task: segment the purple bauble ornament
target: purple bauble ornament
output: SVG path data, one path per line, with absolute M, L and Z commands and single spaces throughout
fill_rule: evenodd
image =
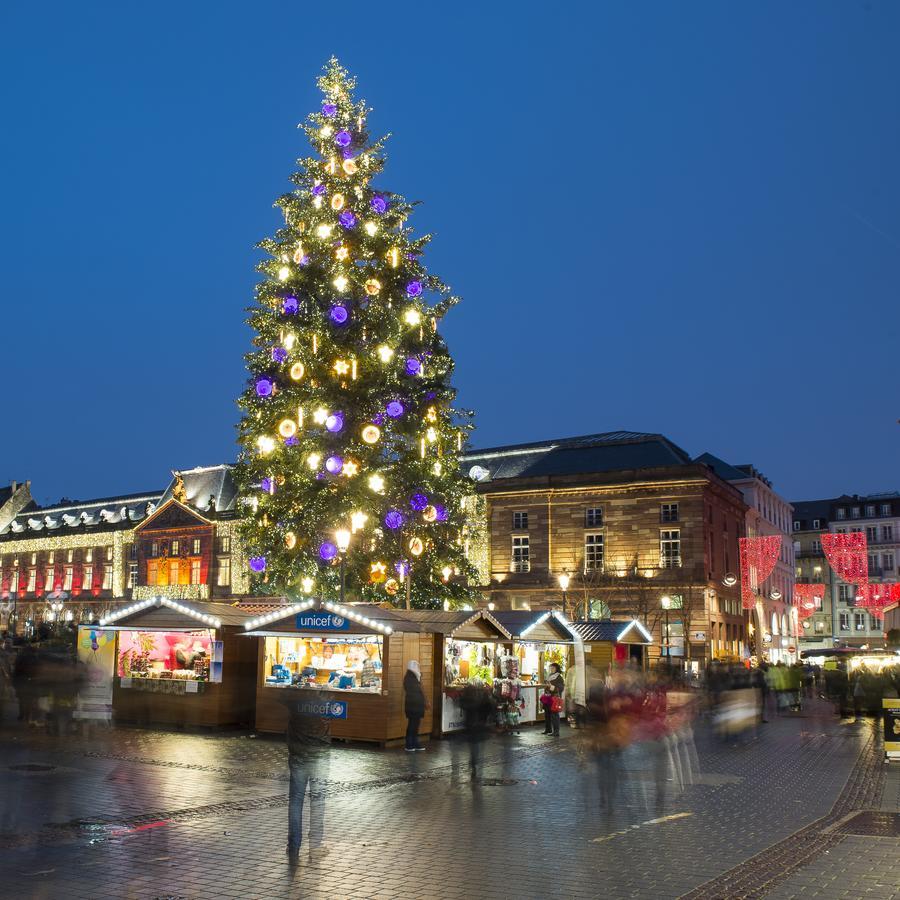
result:
M 372 417 L 372 422 L 377 426 L 382 426 L 384 422 L 384 414 L 379 413 Z
M 343 467 L 343 459 L 339 456 L 336 455 L 328 457 L 326 461 L 325 466 L 326 470 L 331 474 L 336 475 L 340 473 Z
M 296 436 L 293 435 L 284 439 L 284 445 L 291 447 L 297 446 L 299 442 Z
M 269 378 L 258 378 L 255 385 L 256 392 L 259 397 L 269 397 L 273 392 L 274 384 Z
M 328 431 L 332 433 L 338 433 L 344 428 L 344 413 L 339 411 L 331 414 L 325 419 L 325 426 Z
M 337 146 L 341 148 L 344 148 L 350 145 L 352 137 L 349 131 L 345 130 L 340 130 L 335 136 L 334 141 Z
M 444 505 L 440 504 L 433 504 L 436 512 L 436 521 L 443 522 L 447 521 L 449 517 L 448 511 Z
M 330 118 L 335 116 L 337 112 L 337 107 L 335 104 L 327 102 L 323 102 L 322 107 L 322 114 L 325 116 Z
M 331 307 L 329 315 L 331 319 L 335 324 L 342 325 L 347 322 L 349 315 L 347 308 L 338 304 Z
M 411 297 L 415 297 L 421 295 L 422 291 L 422 285 L 420 281 L 411 281 L 406 287 L 406 291 L 407 295 Z
M 251 557 L 248 561 L 250 569 L 254 572 L 261 573 L 266 569 L 267 562 L 265 556 L 258 556 L 256 557 Z
M 388 205 L 385 199 L 381 195 L 376 195 L 371 199 L 370 204 L 371 207 L 376 213 L 380 215 L 386 212 Z
M 396 400 L 393 400 L 388 403 L 386 407 L 386 412 L 389 417 L 394 418 L 398 418 L 404 414 L 404 407 L 402 403 Z
M 400 510 L 392 509 L 386 513 L 384 520 L 385 526 L 393 530 L 399 529 L 403 525 L 404 517 Z
M 339 217 L 340 224 L 346 229 L 352 229 L 355 225 L 357 221 L 355 214 L 350 210 L 344 210 Z
M 282 363 L 286 360 L 288 355 L 287 350 L 282 347 L 273 347 L 271 350 L 271 357 L 274 362 L 278 363 Z
M 428 499 L 426 495 L 416 492 L 410 499 L 410 505 L 413 510 L 420 512 L 424 510 L 428 504 Z
M 407 375 L 414 376 L 420 373 L 421 369 L 421 363 L 417 358 L 411 357 L 406 360 L 405 369 Z
M 314 186 L 311 193 L 315 196 L 324 196 L 326 192 L 326 188 L 325 185 L 320 183 Z
M 337 548 L 332 542 L 324 541 L 319 548 L 319 554 L 321 559 L 325 561 L 333 560 L 337 554 Z
M 261 490 L 267 493 L 274 493 L 274 482 L 272 478 L 268 477 L 264 477 L 261 482 L 260 485 Z

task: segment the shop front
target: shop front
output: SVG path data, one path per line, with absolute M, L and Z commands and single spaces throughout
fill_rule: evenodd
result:
M 460 699 L 467 685 L 480 682 L 493 692 L 498 705 L 501 722 L 505 724 L 518 724 L 519 714 L 518 694 L 512 696 L 510 680 L 504 669 L 504 661 L 511 636 L 490 613 L 484 610 L 472 611 L 404 611 L 401 616 L 415 623 L 425 634 L 432 635 L 434 659 L 442 661 L 442 665 L 436 667 L 434 683 L 435 710 L 433 734 L 437 736 L 461 730 L 465 725 Z
M 406 728 L 403 681 L 409 661 L 416 660 L 420 664 L 423 689 L 433 708 L 434 637 L 399 611 L 370 604 L 343 605 L 313 599 L 274 610 L 245 622 L 243 642 L 256 644 L 257 674 L 255 686 L 257 730 L 264 732 L 284 733 L 287 726 L 287 702 L 303 697 L 311 704 L 309 708 L 330 719 L 332 738 L 392 744 L 404 739 Z M 428 710 L 420 725 L 423 736 L 432 730 L 432 710 Z
M 613 665 L 621 666 L 634 665 L 644 669 L 647 663 L 647 648 L 653 643 L 651 632 L 637 619 L 629 620 L 587 620 L 572 622 L 571 629 L 579 635 L 583 643 L 586 664 L 598 674 L 605 675 Z
M 242 639 L 243 625 L 251 616 L 226 603 L 177 601 L 167 598 L 153 598 L 133 604 L 102 619 L 98 626 L 79 626 L 78 644 L 80 656 L 83 648 L 88 662 L 99 664 L 101 647 L 113 644 L 102 663 L 111 669 L 113 718 L 117 721 L 147 725 L 208 726 L 217 727 L 251 725 L 253 717 L 253 677 L 255 669 L 255 654 Z
M 524 611 L 498 611 L 492 614 L 510 635 L 512 640 L 510 651 L 516 662 L 524 703 L 521 719 L 523 723 L 532 723 L 543 719 L 543 712 L 538 698 L 549 677 L 551 663 L 557 663 L 566 681 L 567 709 L 572 703 L 584 705 L 584 655 L 580 637 L 562 615 L 555 611 Z

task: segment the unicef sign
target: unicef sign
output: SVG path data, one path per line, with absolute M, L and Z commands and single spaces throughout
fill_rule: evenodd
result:
M 346 701 L 329 701 L 303 700 L 298 703 L 298 710 L 302 715 L 333 719 L 346 719 L 348 714 L 348 705 Z
M 305 612 L 296 615 L 295 626 L 298 631 L 348 631 L 351 623 L 347 618 L 333 613 L 317 612 Z

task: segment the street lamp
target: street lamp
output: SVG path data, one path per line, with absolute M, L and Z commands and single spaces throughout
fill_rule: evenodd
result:
M 558 582 L 562 593 L 563 601 L 563 607 L 564 615 L 568 618 L 567 592 L 570 582 L 570 576 L 565 570 L 563 573 L 558 575 Z
M 345 597 L 345 561 L 351 538 L 351 532 L 346 529 L 338 529 L 335 533 L 335 537 L 340 559 L 340 602 L 343 606 Z
M 670 650 L 669 623 L 669 610 L 672 606 L 672 599 L 668 596 L 663 596 L 661 599 L 661 604 L 665 614 L 665 638 L 664 642 L 665 650 L 666 663 L 669 664 Z

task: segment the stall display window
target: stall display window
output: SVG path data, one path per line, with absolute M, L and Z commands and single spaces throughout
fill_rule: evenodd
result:
M 150 631 L 120 631 L 117 669 L 118 675 L 122 677 L 194 681 L 208 681 L 209 677 L 212 646 L 212 635 L 209 631 L 172 632 Z
M 515 645 L 515 653 L 519 660 L 520 677 L 524 683 L 545 683 L 549 677 L 550 672 L 549 665 L 554 662 L 560 665 L 561 670 L 565 675 L 568 659 L 568 646 L 563 644 L 551 644 L 523 642 Z
M 496 653 L 495 645 L 489 643 L 452 640 L 447 640 L 445 659 L 445 685 L 450 686 L 462 686 L 477 678 L 489 685 L 493 685 Z
M 266 686 L 379 693 L 382 687 L 383 659 L 383 638 L 374 636 L 327 638 L 321 637 L 288 637 L 270 636 L 265 638 L 265 653 L 264 666 Z

